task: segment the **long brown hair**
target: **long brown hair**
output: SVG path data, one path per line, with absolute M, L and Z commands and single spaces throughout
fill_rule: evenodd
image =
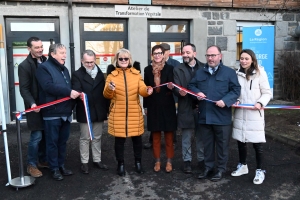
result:
M 250 68 L 246 70 L 246 76 L 247 80 L 249 80 L 251 75 L 253 75 L 253 71 L 256 70 L 258 73 L 259 71 L 258 65 L 255 53 L 250 49 L 243 49 L 240 54 L 240 58 L 241 56 L 241 54 L 244 53 L 248 54 L 252 58 L 252 62 Z

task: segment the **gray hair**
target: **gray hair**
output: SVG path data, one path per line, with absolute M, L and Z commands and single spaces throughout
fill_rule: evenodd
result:
M 88 56 L 94 56 L 92 57 L 96 58 L 96 53 L 95 55 L 94 51 L 88 49 L 88 50 L 83 51 L 81 55 L 81 59 L 83 59 L 83 57 L 86 53 Z
M 56 54 L 58 48 L 59 49 L 65 48 L 66 50 L 66 48 L 63 44 L 59 43 L 56 44 L 51 44 L 49 47 L 49 51 L 48 56 L 50 56 L 52 52 L 55 54 Z

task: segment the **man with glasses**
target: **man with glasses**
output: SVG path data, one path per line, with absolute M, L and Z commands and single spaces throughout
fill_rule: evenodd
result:
M 19 84 L 20 93 L 24 101 L 25 109 L 33 108 L 39 105 L 38 95 L 38 84 L 35 75 L 36 70 L 41 63 L 45 62 L 47 58 L 43 54 L 43 43 L 38 37 L 32 37 L 27 40 L 27 46 L 29 53 L 27 57 L 23 62 L 19 64 L 18 68 Z M 27 161 L 27 173 L 34 177 L 42 177 L 42 172 L 36 167 L 44 168 L 48 168 L 48 165 L 46 161 L 46 151 L 44 129 L 42 116 L 39 109 L 38 109 L 33 112 L 30 112 L 26 114 L 27 125 L 29 130 L 31 130 L 30 139 L 28 146 Z
M 178 98 L 178 102 L 177 123 L 179 128 L 181 128 L 182 138 L 182 156 L 184 163 L 184 167 L 183 169 L 184 173 L 192 173 L 191 163 L 192 159 L 191 148 L 192 150 L 192 137 L 194 133 L 196 140 L 197 159 L 198 161 L 198 166 L 202 168 L 204 159 L 203 146 L 201 135 L 197 126 L 198 112 L 197 114 L 198 109 L 196 105 L 197 103 L 195 99 L 190 95 L 186 91 L 175 88 L 174 93 Z M 174 83 L 182 87 L 187 88 L 187 86 L 190 81 L 195 75 L 197 70 L 204 67 L 204 63 L 203 63 L 196 59 L 196 48 L 194 44 L 185 44 L 182 49 L 182 53 L 183 63 L 179 66 L 174 69 Z
M 72 171 L 65 168 L 64 164 L 66 153 L 66 143 L 69 137 L 70 131 L 70 123 L 72 120 L 72 110 L 74 106 L 73 100 L 69 100 L 41 109 L 44 122 L 44 127 L 46 139 L 47 159 L 54 180 L 63 180 L 63 176 L 73 175 Z M 66 58 L 66 47 L 62 44 L 58 43 L 56 44 L 52 44 L 49 49 L 49 56 L 48 60 L 40 65 L 40 66 L 36 71 L 36 77 L 39 84 L 39 99 L 41 104 L 49 103 L 62 98 L 69 97 L 76 99 L 81 93 L 71 89 L 70 75 L 68 69 L 64 66 Z
M 93 159 L 93 164 L 98 168 L 104 170 L 108 170 L 108 167 L 101 162 L 101 139 L 103 127 L 104 120 L 107 120 L 107 117 L 109 105 L 109 100 L 103 97 L 103 92 L 105 84 L 105 79 L 104 75 L 100 69 L 96 64 L 96 57 L 95 53 L 91 50 L 85 50 L 82 54 L 81 62 L 81 66 L 78 70 L 73 73 L 72 78 L 72 89 L 77 90 L 75 91 L 83 92 L 87 95 L 90 114 L 90 119 L 92 123 L 92 128 L 94 136 L 92 142 L 89 134 L 89 129 L 86 118 L 85 109 L 83 102 L 80 98 L 77 99 L 76 114 L 76 118 L 80 125 L 80 129 L 81 133 L 79 143 L 80 148 L 81 168 L 81 172 L 85 174 L 89 173 L 88 165 L 89 157 L 89 145 L 91 140 L 92 155 Z
M 189 83 L 188 88 L 198 95 L 198 100 L 199 117 L 198 122 L 204 145 L 204 159 L 205 169 L 203 173 L 198 176 L 199 179 L 206 179 L 213 173 L 215 166 L 215 149 L 217 152 L 217 164 L 216 168 L 217 170 L 210 179 L 212 181 L 217 181 L 221 180 L 226 169 L 228 158 L 229 140 L 232 128 L 232 112 L 231 107 L 236 101 L 240 95 L 241 87 L 238 81 L 237 76 L 234 70 L 222 64 L 222 58 L 221 49 L 217 46 L 214 45 L 207 48 L 206 55 L 205 54 L 207 62 L 204 68 L 199 69 L 196 73 L 195 77 Z M 207 99 L 213 101 L 213 102 L 205 100 Z

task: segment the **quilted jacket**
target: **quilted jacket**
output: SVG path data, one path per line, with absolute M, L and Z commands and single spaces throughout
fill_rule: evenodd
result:
M 142 112 L 142 108 L 140 103 L 140 99 L 139 95 L 146 97 L 148 97 L 147 88 L 139 71 L 132 67 L 124 70 L 120 68 L 117 68 L 108 75 L 106 81 L 105 87 L 103 93 L 104 97 L 111 100 L 109 111 L 108 128 L 108 133 L 116 137 L 127 137 L 138 136 L 144 133 L 144 118 Z M 110 82 L 114 82 L 115 86 L 115 90 L 110 90 L 109 86 Z
M 244 142 L 259 143 L 266 142 L 265 137 L 265 129 L 264 111 L 263 109 L 259 110 L 241 109 L 235 109 L 234 117 L 233 130 L 232 137 L 237 140 Z M 250 80 L 247 80 L 245 74 L 240 70 L 237 71 L 238 79 L 241 86 L 241 94 L 239 100 L 241 104 L 251 104 L 253 105 L 259 102 L 264 106 L 266 106 L 270 100 L 271 96 L 271 92 L 266 72 L 262 67 L 259 67 L 259 72 L 254 71 L 252 77 L 251 75 Z

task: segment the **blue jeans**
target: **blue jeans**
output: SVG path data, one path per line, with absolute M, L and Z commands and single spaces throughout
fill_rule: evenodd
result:
M 46 142 L 47 156 L 47 160 L 49 164 L 50 169 L 53 170 L 59 169 L 59 167 L 63 167 L 64 165 L 65 158 L 66 154 L 66 143 L 69 137 L 70 129 L 70 123 L 68 120 L 64 121 L 64 120 L 60 118 L 61 119 L 45 120 L 44 119 L 45 128 Z
M 27 164 L 36 167 L 38 161 L 43 162 L 47 161 L 46 160 L 46 154 L 45 137 L 43 131 L 39 130 L 37 131 L 31 131 L 30 140 L 28 146 L 27 160 Z

